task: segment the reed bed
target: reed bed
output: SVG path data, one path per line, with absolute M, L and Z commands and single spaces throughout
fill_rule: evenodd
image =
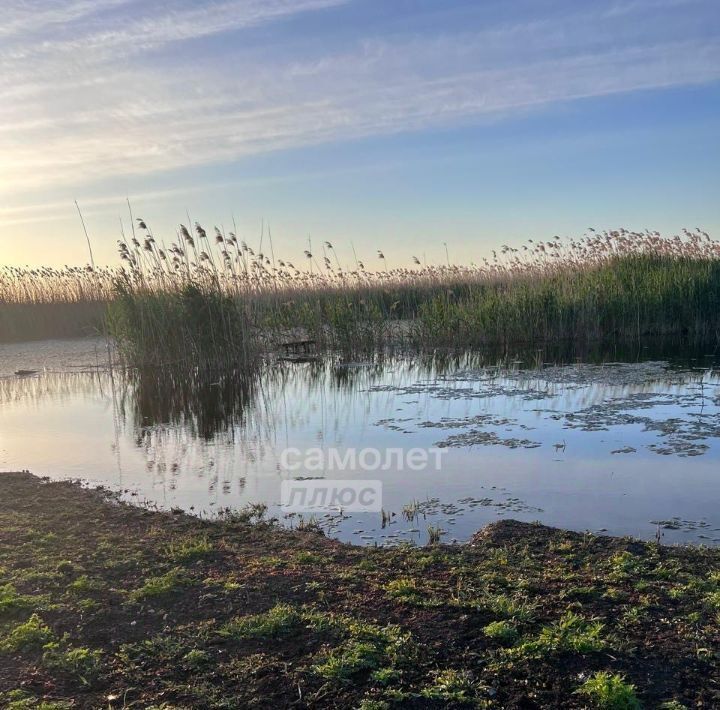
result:
M 546 344 L 565 340 L 588 342 L 599 340 L 635 341 L 654 336 L 716 345 L 720 331 L 720 244 L 700 229 L 665 238 L 657 232 L 592 231 L 574 240 L 529 241 L 517 247 L 505 245 L 475 265 L 425 265 L 415 256 L 411 267 L 391 268 L 381 250 L 374 256 L 374 268 L 355 257 L 352 264 L 341 263 L 331 242 L 325 242 L 314 252 L 305 250 L 301 264 L 275 257 L 270 240 L 254 249 L 232 232 L 182 226 L 167 247 L 140 218 L 133 237 L 117 242 L 123 266 L 114 269 L 8 270 L 0 285 L 0 313 L 14 306 L 33 307 L 49 304 L 86 304 L 106 310 L 105 328 L 118 342 L 125 360 L 134 365 L 185 363 L 201 363 L 209 367 L 244 367 L 285 340 L 312 339 L 320 348 L 352 354 L 378 352 L 391 346 L 445 348 Z
M 58 337 L 72 337 L 102 333 L 108 303 L 114 298 L 116 280 L 121 273 L 120 269 L 98 269 L 76 267 L 23 269 L 15 267 L 0 268 L 0 342 L 8 342 Z
M 259 349 L 295 338 L 313 338 L 321 348 L 352 354 L 378 352 L 390 346 L 445 348 L 542 344 L 559 340 L 639 339 L 655 335 L 714 343 L 720 330 L 720 245 L 699 229 L 666 239 L 656 232 L 617 231 L 588 234 L 579 239 L 527 243 L 517 248 L 505 245 L 477 265 L 422 265 L 415 256 L 411 268 L 390 268 L 383 252 L 377 251 L 375 270 L 356 258 L 352 265 L 341 264 L 331 243 L 324 242 L 317 253 L 305 250 L 302 265 L 293 263 L 256 250 L 232 234 L 216 228 L 211 235 L 197 224 L 192 232 L 182 225 L 170 246 L 159 245 L 146 223 L 137 221 L 144 237 L 118 243 L 126 271 L 124 311 L 144 305 L 143 313 L 127 321 L 125 330 L 113 330 L 121 340 L 137 343 L 139 332 L 163 333 L 168 322 L 184 343 L 163 351 L 163 344 L 175 340 L 170 332 L 141 349 L 153 360 L 190 350 L 190 358 L 246 360 Z

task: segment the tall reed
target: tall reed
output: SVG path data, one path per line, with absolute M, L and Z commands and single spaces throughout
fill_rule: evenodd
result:
M 717 344 L 720 325 L 720 244 L 698 229 L 665 239 L 658 232 L 592 231 L 580 239 L 528 242 L 517 247 L 504 246 L 476 265 L 423 265 L 413 256 L 413 267 L 389 268 L 384 254 L 378 251 L 376 271 L 357 259 L 350 265 L 342 264 L 330 242 L 323 243 L 318 254 L 305 251 L 301 265 L 256 250 L 232 233 L 181 226 L 169 246 L 159 242 L 143 220 L 137 220 L 136 237 L 117 243 L 123 266 L 116 269 L 6 270 L 0 282 L 0 317 L 13 307 L 83 304 L 107 310 L 107 326 L 130 364 L 200 363 L 209 367 L 242 366 L 287 339 L 313 339 L 320 348 L 351 354 L 375 352 L 391 345 L 443 348 L 511 344 L 527 345 L 564 340 L 636 340 L 653 336 Z

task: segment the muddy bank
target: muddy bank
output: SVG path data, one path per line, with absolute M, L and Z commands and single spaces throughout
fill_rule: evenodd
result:
M 11 708 L 222 708 L 269 707 L 378 709 L 400 707 L 570 708 L 601 707 L 607 696 L 652 708 L 674 701 L 669 707 L 708 708 L 720 706 L 720 550 L 661 546 L 624 539 L 584 535 L 509 520 L 486 527 L 466 546 L 363 548 L 335 542 L 312 530 L 287 531 L 264 519 L 262 508 L 248 509 L 222 522 L 208 522 L 182 514 L 152 512 L 118 503 L 104 493 L 68 483 L 47 483 L 27 473 L 0 473 L 0 706 Z

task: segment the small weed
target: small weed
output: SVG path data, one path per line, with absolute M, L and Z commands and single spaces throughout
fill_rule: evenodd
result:
M 248 638 L 277 638 L 291 635 L 297 633 L 301 628 L 303 619 L 299 610 L 287 604 L 278 604 L 267 612 L 239 618 L 225 625 L 221 631 L 221 635 L 237 639 Z
M 196 561 L 204 558 L 210 555 L 214 549 L 212 544 L 205 535 L 202 537 L 188 538 L 173 542 L 167 545 L 166 550 L 166 554 L 168 558 L 177 563 L 184 563 Z
M 85 685 L 90 685 L 100 672 L 102 652 L 98 650 L 93 650 L 83 647 L 65 647 L 64 642 L 50 642 L 44 646 L 43 665 L 50 670 L 71 675 L 78 678 Z
M 623 589 L 616 587 L 609 587 L 603 595 L 603 597 L 614 602 L 619 603 L 626 601 L 629 597 L 627 593 Z
M 372 671 L 382 668 L 386 677 L 398 662 L 405 659 L 406 650 L 410 643 L 410 635 L 403 632 L 396 626 L 381 627 L 361 621 L 344 620 L 342 632 L 348 637 L 340 646 L 333 649 L 318 663 L 312 669 L 326 680 L 343 683 L 349 681 L 358 674 L 364 671 Z
M 60 574 L 65 576 L 69 576 L 77 573 L 77 566 L 69 560 L 64 560 L 59 562 L 55 570 Z
M 428 534 L 428 545 L 436 545 L 440 543 L 442 535 L 444 531 L 440 528 L 436 526 L 428 526 L 427 530 Z
M 422 690 L 421 695 L 426 698 L 436 700 L 462 702 L 470 700 L 476 694 L 476 687 L 469 672 L 450 669 L 434 672 L 433 683 Z
M 375 671 L 371 674 L 371 679 L 380 685 L 386 686 L 397 681 L 401 674 L 395 669 L 391 667 L 384 667 L 386 668 L 381 668 Z
M 132 601 L 138 602 L 165 597 L 178 593 L 191 584 L 191 580 L 181 568 L 176 568 L 163 575 L 147 578 L 143 586 L 131 592 L 130 597 Z
M 635 689 L 633 685 L 628 683 L 619 675 L 606 672 L 598 672 L 591 676 L 576 692 L 586 697 L 595 709 L 602 710 L 639 710 L 641 706 L 635 695 Z
M 385 587 L 388 596 L 392 598 L 411 603 L 416 603 L 422 601 L 422 597 L 415 580 L 410 578 L 399 578 L 389 582 Z
M 358 707 L 358 710 L 390 710 L 391 706 L 389 702 L 381 700 L 367 699 L 363 699 Z
M 267 512 L 267 505 L 263 503 L 251 503 L 239 510 L 229 509 L 219 510 L 218 514 L 222 520 L 231 523 L 251 524 L 263 521 Z
M 609 561 L 611 572 L 611 577 L 618 579 L 624 579 L 631 575 L 636 575 L 644 572 L 645 568 L 644 561 L 639 557 L 627 551 L 624 551 L 613 556 Z
M 514 643 L 518 637 L 518 632 L 516 627 L 511 623 L 507 621 L 497 621 L 491 623 L 484 627 L 484 633 L 487 637 L 503 643 L 510 644 Z
M 519 655 L 540 656 L 550 653 L 560 653 L 564 652 L 587 653 L 602 650 L 606 645 L 601 636 L 603 625 L 597 621 L 584 619 L 570 610 L 558 621 L 542 628 L 537 638 L 526 642 L 512 649 L 512 653 Z
M 634 606 L 625 611 L 621 618 L 622 623 L 625 624 L 632 625 L 640 623 L 643 619 L 647 617 L 647 614 L 645 610 L 638 606 Z
M 83 595 L 100 592 L 106 589 L 106 585 L 100 580 L 90 578 L 86 575 L 82 575 L 68 585 L 68 591 L 79 595 Z
M 365 558 L 356 563 L 356 568 L 365 571 L 377 571 L 379 566 L 378 566 L 377 562 L 369 558 Z
M 499 594 L 482 599 L 481 605 L 495 614 L 507 619 L 513 620 L 517 622 L 526 622 L 532 619 L 537 605 L 522 597 L 512 597 L 508 595 Z
M 327 633 L 345 634 L 349 633 L 348 627 L 351 621 L 344 617 L 325 612 L 318 611 L 310 609 L 304 609 L 302 613 L 302 618 L 307 628 L 316 633 L 326 634 Z
M 315 672 L 326 680 L 345 682 L 350 680 L 353 676 L 361 671 L 376 669 L 380 666 L 383 660 L 383 653 L 381 648 L 377 645 L 367 641 L 350 640 L 338 648 L 333 650 L 324 661 L 314 666 Z
M 417 518 L 420 513 L 421 509 L 421 505 L 418 501 L 414 500 L 411 503 L 404 505 L 401 512 L 404 519 L 409 522 L 413 522 Z
M 658 579 L 667 580 L 677 579 L 681 573 L 679 564 L 675 561 L 666 561 L 656 566 L 652 573 L 653 576 Z
M 210 655 L 205 651 L 198 649 L 193 649 L 183 656 L 183 660 L 190 669 L 198 670 L 207 666 L 211 659 Z
M 27 621 L 14 627 L 4 638 L 0 639 L 0 652 L 10 653 L 22 651 L 39 650 L 46 644 L 51 643 L 55 638 L 53 633 L 37 614 L 33 614 Z
M 276 569 L 282 569 L 287 567 L 287 560 L 277 555 L 268 555 L 257 558 L 257 563 L 259 566 L 268 567 Z
M 101 608 L 101 603 L 89 598 L 79 599 L 76 605 L 79 611 L 87 613 L 91 613 L 96 611 Z
M 327 558 L 315 553 L 308 551 L 299 551 L 293 558 L 296 564 L 312 566 L 321 566 L 326 565 L 328 561 Z
M 29 595 L 23 595 L 18 593 L 12 584 L 0 585 L 0 618 L 5 615 L 9 615 L 21 611 L 31 610 L 36 607 L 37 598 Z
M 162 634 L 133 643 L 125 644 L 119 650 L 117 656 L 129 670 L 141 668 L 149 663 L 161 665 L 165 667 L 176 666 L 187 653 L 187 648 L 183 641 L 166 634 Z
M 681 585 L 679 586 L 673 587 L 668 590 L 667 593 L 670 598 L 676 600 L 681 600 L 686 597 L 690 595 L 690 591 L 686 585 Z
M 716 611 L 720 611 L 720 591 L 716 591 L 708 594 L 703 598 L 703 603 L 712 610 Z

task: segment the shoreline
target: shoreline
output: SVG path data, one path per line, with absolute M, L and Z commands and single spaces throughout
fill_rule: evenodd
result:
M 574 708 L 600 707 L 597 693 L 605 671 L 625 686 L 644 707 L 718 707 L 720 697 L 720 550 L 693 546 L 661 546 L 632 539 L 589 535 L 508 520 L 486 526 L 467 544 L 388 548 L 359 547 L 327 538 L 318 532 L 286 529 L 245 512 L 228 521 L 208 521 L 178 512 L 153 512 L 116 501 L 107 491 L 84 488 L 73 482 L 48 482 L 25 472 L 0 474 L 0 705 L 11 708 L 167 708 L 303 707 L 383 709 L 399 707 Z

